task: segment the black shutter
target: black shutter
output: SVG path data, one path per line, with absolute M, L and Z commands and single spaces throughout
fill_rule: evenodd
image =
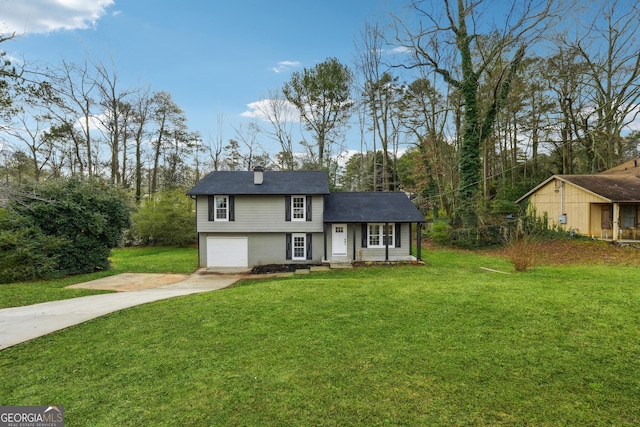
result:
M 286 233 L 286 260 L 292 260 L 292 234 L 290 233 Z
M 311 260 L 313 259 L 312 254 L 312 235 L 311 233 L 307 233 L 306 236 L 306 258 L 307 260 Z
M 291 196 L 285 196 L 285 221 L 291 221 Z
M 235 196 L 228 196 L 228 210 L 229 208 L 228 217 L 229 221 L 235 221 Z
M 215 203 L 214 196 L 209 195 L 211 196 L 208 196 L 208 220 L 211 221 L 215 221 Z
M 306 196 L 306 221 L 312 221 L 312 196 Z
M 362 233 L 361 240 L 361 247 L 363 248 L 367 248 L 368 239 L 367 237 L 367 233 L 368 227 L 366 223 L 363 223 L 361 227 L 361 235 Z
M 397 247 L 397 248 L 401 247 L 401 223 L 396 223 L 395 226 L 395 247 Z

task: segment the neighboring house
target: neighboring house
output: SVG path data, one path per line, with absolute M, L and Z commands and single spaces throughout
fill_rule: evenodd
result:
M 632 160 L 600 174 L 592 175 L 554 175 L 543 182 L 516 201 L 517 204 L 527 199 L 530 207 L 540 217 L 546 214 L 551 222 L 577 234 L 610 241 L 640 240 L 640 160 Z
M 251 267 L 261 265 L 291 263 L 316 264 L 336 262 L 416 260 L 411 255 L 412 231 L 421 229 L 424 218 L 405 194 L 400 192 L 369 193 L 330 193 L 327 173 L 320 171 L 264 171 L 259 167 L 252 171 L 216 171 L 208 174 L 186 194 L 196 199 L 196 230 L 198 234 L 199 262 L 200 267 Z M 421 256 L 418 239 L 418 260 Z

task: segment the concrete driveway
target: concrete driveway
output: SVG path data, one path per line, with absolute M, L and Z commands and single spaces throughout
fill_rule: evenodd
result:
M 206 274 L 196 273 L 192 275 L 132 274 L 123 274 L 71 286 L 75 288 L 106 289 L 119 291 L 115 293 L 88 296 L 19 307 L 0 309 L 0 350 L 103 315 L 138 305 L 169 298 L 217 290 L 230 286 L 242 278 L 244 274 Z

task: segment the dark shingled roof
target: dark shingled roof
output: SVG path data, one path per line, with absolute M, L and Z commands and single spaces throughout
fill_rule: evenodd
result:
M 559 178 L 571 183 L 613 202 L 640 202 L 640 179 L 634 175 L 617 173 L 617 174 L 583 175 L 558 175 Z
M 187 192 L 188 195 L 211 195 L 218 194 L 241 195 L 289 195 L 302 194 L 306 195 L 321 194 L 329 194 L 328 174 L 323 171 L 263 171 L 263 184 L 254 184 L 254 171 L 215 171 L 210 173 L 195 185 L 192 189 Z
M 330 223 L 390 222 L 396 223 L 425 222 L 424 217 L 404 192 L 345 192 L 343 193 L 333 193 L 325 196 L 324 217 L 324 222 Z

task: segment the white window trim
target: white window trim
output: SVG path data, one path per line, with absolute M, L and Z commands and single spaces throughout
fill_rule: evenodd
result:
M 384 239 L 384 231 L 385 223 L 367 223 L 367 247 L 372 248 L 385 248 Z M 371 243 L 371 226 L 375 226 L 375 225 L 379 226 L 380 231 L 381 231 L 380 235 L 379 244 L 375 245 Z M 388 223 L 388 228 L 391 230 L 390 239 L 388 247 L 391 248 L 395 248 L 395 223 Z
M 229 196 L 227 195 L 215 195 L 214 198 L 214 220 L 217 221 L 224 222 L 229 221 Z M 218 211 L 217 200 L 220 198 L 224 198 L 226 203 L 225 216 L 224 218 L 218 218 Z
M 306 248 L 307 250 L 306 233 L 292 233 L 291 238 L 291 254 L 292 260 L 297 261 L 302 260 L 306 260 L 307 257 Z M 303 255 L 296 257 L 296 248 L 295 244 L 296 238 L 302 238 L 302 243 Z
M 306 197 L 302 195 L 295 195 L 291 197 L 291 221 L 298 221 L 302 222 L 306 221 Z M 302 218 L 296 218 L 295 215 L 295 209 L 294 207 L 296 198 L 297 199 L 302 199 Z

